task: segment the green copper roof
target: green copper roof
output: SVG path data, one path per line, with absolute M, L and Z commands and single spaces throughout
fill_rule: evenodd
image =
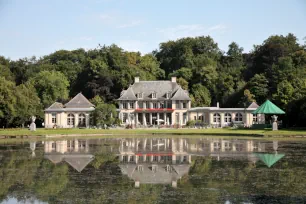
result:
M 256 114 L 284 114 L 286 113 L 270 101 L 268 100 L 264 103 L 253 112 L 251 113 Z
M 286 155 L 284 154 L 276 154 L 260 153 L 255 153 L 256 156 L 270 168 L 273 165 L 283 157 Z

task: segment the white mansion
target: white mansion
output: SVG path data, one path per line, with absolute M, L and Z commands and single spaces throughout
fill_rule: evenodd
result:
M 259 107 L 254 102 L 246 108 L 221 108 L 217 103 L 217 107 L 199 107 L 191 108 L 191 100 L 188 91 L 183 89 L 176 81 L 176 77 L 172 77 L 170 81 L 140 81 L 139 77 L 135 77 L 134 84 L 129 86 L 127 90 L 123 90 L 118 100 L 119 106 L 119 118 L 123 124 L 130 125 L 137 127 L 146 127 L 154 125 L 163 125 L 169 127 L 176 127 L 186 125 L 187 121 L 192 120 L 201 121 L 201 123 L 212 127 L 225 127 L 234 124 L 250 127 L 254 124 L 260 124 L 265 123 L 265 119 L 264 115 L 254 115 L 251 113 Z M 51 128 L 57 127 L 62 128 L 89 127 L 90 113 L 96 108 L 80 93 L 64 105 L 60 103 L 56 102 L 45 110 L 45 128 Z
M 119 105 L 119 117 L 123 123 L 134 125 L 138 127 L 164 124 L 162 125 L 172 126 L 174 125 L 181 126 L 186 124 L 188 120 L 197 120 L 201 121 L 205 124 L 216 127 L 223 127 L 228 126 L 233 123 L 240 124 L 248 127 L 255 123 L 264 123 L 264 115 L 253 115 L 252 112 L 258 108 L 258 105 L 254 102 L 246 108 L 220 108 L 218 104 L 216 107 L 201 107 L 191 108 L 191 100 L 188 91 L 182 89 L 180 85 L 177 84 L 176 77 L 172 77 L 170 81 L 140 81 L 139 77 L 135 77 L 135 82 L 126 90 L 122 91 L 120 98 L 118 99 Z

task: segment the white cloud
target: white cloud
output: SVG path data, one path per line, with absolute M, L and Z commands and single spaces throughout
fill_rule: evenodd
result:
M 124 40 L 126 41 L 122 41 L 118 43 L 119 46 L 125 50 L 130 51 L 138 52 L 138 51 L 142 53 L 143 54 L 145 53 L 146 47 L 148 43 L 137 40 Z
M 144 22 L 141 20 L 134 20 L 136 21 L 132 21 L 128 23 L 124 24 L 118 26 L 117 28 L 123 28 L 134 27 L 142 24 Z
M 175 27 L 170 27 L 162 29 L 158 29 L 158 32 L 162 34 L 165 38 L 170 39 L 176 39 L 184 37 L 193 37 L 197 36 L 206 35 L 210 34 L 214 32 L 223 32 L 228 28 L 224 25 L 222 25 L 222 24 L 209 27 L 199 24 L 193 24 L 189 25 L 179 25 Z

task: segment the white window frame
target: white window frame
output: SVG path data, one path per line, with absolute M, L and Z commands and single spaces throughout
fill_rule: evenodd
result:
M 242 113 L 239 112 L 235 114 L 235 122 L 242 122 L 243 121 L 243 117 Z
M 152 95 L 152 99 L 156 99 L 157 97 L 157 96 L 156 92 L 153 92 Z
M 56 124 L 57 122 L 57 114 L 55 113 L 50 114 L 52 115 L 52 119 L 51 119 L 53 124 Z
M 224 122 L 228 123 L 232 122 L 232 115 L 229 113 L 225 113 L 224 118 Z

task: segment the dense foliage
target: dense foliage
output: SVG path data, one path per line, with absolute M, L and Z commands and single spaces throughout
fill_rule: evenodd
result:
M 288 126 L 303 126 L 303 122 L 306 117 L 306 46 L 298 43 L 298 39 L 291 33 L 286 36 L 278 35 L 270 37 L 260 45 L 255 45 L 253 50 L 248 53 L 243 53 L 243 48 L 234 42 L 230 44 L 226 52 L 219 49 L 217 43 L 210 37 L 183 38 L 178 40 L 161 43 L 159 49 L 154 51 L 150 54 L 142 55 L 138 52 L 128 52 L 115 45 L 107 46 L 99 46 L 95 49 L 87 51 L 80 49 L 70 51 L 60 50 L 39 59 L 35 57 L 16 60 L 10 60 L 0 56 L 0 71 L 1 75 L 0 92 L 0 126 L 12 126 L 21 125 L 26 119 L 22 114 L 16 99 L 18 90 L 29 88 L 33 91 L 31 98 L 22 100 L 28 100 L 32 103 L 37 103 L 37 95 L 39 104 L 43 107 L 48 107 L 52 102 L 57 101 L 63 102 L 81 92 L 89 99 L 100 96 L 105 103 L 115 104 L 115 99 L 119 97 L 121 91 L 132 84 L 135 76 L 139 76 L 141 80 L 163 80 L 168 79 L 172 76 L 176 76 L 179 84 L 190 92 L 193 102 L 193 106 L 204 106 L 215 105 L 218 101 L 222 107 L 230 107 L 245 106 L 246 100 L 251 101 L 255 100 L 259 104 L 263 103 L 266 99 L 270 99 L 288 113 L 280 119 Z M 37 104 L 27 108 L 29 113 L 34 114 L 37 109 Z M 26 86 L 23 88 L 16 88 L 22 85 Z

